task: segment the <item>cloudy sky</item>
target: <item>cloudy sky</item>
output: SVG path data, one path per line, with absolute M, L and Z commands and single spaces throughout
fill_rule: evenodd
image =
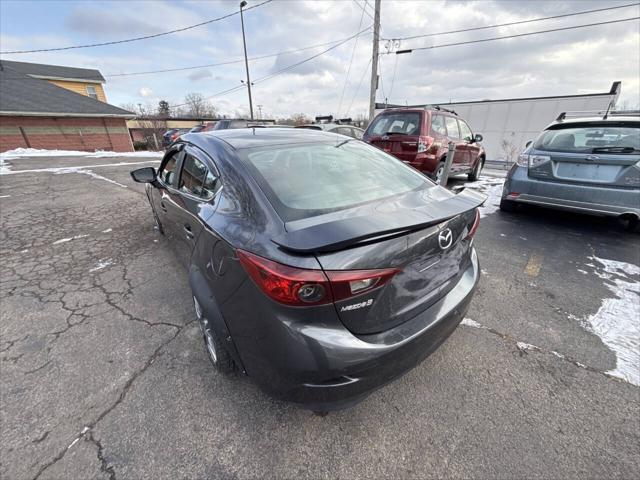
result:
M 606 92 L 615 80 L 623 81 L 620 102 L 636 108 L 640 105 L 640 21 L 633 21 L 469 45 L 423 50 L 404 55 L 381 55 L 378 100 L 405 104 Z M 276 72 L 314 56 L 373 25 L 373 0 L 350 0 L 328 1 L 276 0 L 244 13 L 249 57 L 271 56 L 250 61 L 254 104 L 262 106 L 263 116 L 278 117 L 300 112 L 310 115 L 331 114 L 355 116 L 367 111 L 372 40 L 371 29 L 306 63 L 272 76 Z M 197 92 L 208 97 L 239 85 L 245 75 L 239 15 L 237 16 L 172 35 L 118 45 L 40 53 L 2 55 L 3 59 L 97 68 L 107 77 L 107 96 L 110 104 L 155 104 L 163 98 L 173 105 L 182 104 L 186 93 Z M 46 48 L 111 41 L 158 33 L 199 23 L 238 10 L 238 1 L 23 1 L 1 0 L 0 5 L 0 51 Z M 534 1 L 382 1 L 381 37 L 389 39 L 449 31 L 633 3 L 633 0 L 604 1 L 564 0 Z M 477 31 L 401 40 L 400 49 L 424 47 L 640 16 L 640 7 L 634 7 Z M 211 98 L 222 113 L 248 112 L 246 90 L 240 89 Z M 236 61 L 227 65 L 164 73 L 124 76 L 118 74 L 187 67 Z M 399 46 L 381 40 L 381 53 Z M 249 0 L 249 7 L 264 0 Z

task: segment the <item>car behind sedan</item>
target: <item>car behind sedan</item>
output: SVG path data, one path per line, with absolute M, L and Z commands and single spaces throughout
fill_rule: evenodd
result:
M 565 119 L 563 114 L 558 120 L 545 129 L 535 141 L 530 144 L 507 175 L 500 205 L 501 210 L 513 212 L 519 204 L 533 204 L 545 207 L 593 214 L 626 218 L 634 228 L 640 218 L 640 118 L 613 116 Z
M 207 354 L 218 371 L 238 369 L 250 375 L 261 387 L 276 397 L 319 411 L 347 407 L 420 363 L 454 331 L 466 312 L 479 279 L 479 266 L 472 240 L 479 223 L 478 207 L 485 197 L 469 190 L 453 194 L 393 157 L 365 143 L 334 134 L 311 130 L 253 128 L 183 135 L 167 152 L 157 172 L 149 167 L 131 172 L 134 180 L 147 183 L 146 191 L 156 222 L 187 271 Z

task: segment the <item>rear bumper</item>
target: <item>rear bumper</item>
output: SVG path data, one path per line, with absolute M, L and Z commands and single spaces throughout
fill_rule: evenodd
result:
M 502 198 L 515 202 L 538 205 L 545 207 L 606 216 L 618 216 L 626 214 L 633 214 L 640 218 L 640 189 L 631 189 L 611 188 L 598 186 L 578 185 L 529 178 L 527 168 L 515 165 L 509 173 L 505 182 Z
M 260 354 L 240 339 L 236 344 L 248 372 L 261 387 L 273 396 L 313 410 L 334 410 L 348 407 L 361 400 L 373 391 L 405 373 L 420 363 L 451 335 L 465 315 L 479 279 L 479 267 L 476 252 L 472 249 L 468 266 L 453 289 L 439 301 L 421 314 L 397 327 L 379 334 L 356 336 L 343 327 L 329 322 L 323 324 L 287 325 L 279 331 L 279 336 L 286 335 L 285 339 L 272 339 L 286 348 L 261 350 Z

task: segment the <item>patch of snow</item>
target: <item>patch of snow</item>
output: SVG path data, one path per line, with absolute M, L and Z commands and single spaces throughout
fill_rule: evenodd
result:
M 498 210 L 503 188 L 504 180 L 503 178 L 493 178 L 481 177 L 478 181 L 465 183 L 464 187 L 476 190 L 483 194 L 487 195 L 487 199 L 482 207 L 480 207 L 480 216 L 483 217 L 493 213 Z
M 465 318 L 461 321 L 461 325 L 464 325 L 476 328 L 486 328 L 483 326 L 479 323 L 469 318 Z
M 100 233 L 108 233 L 112 232 L 112 228 L 109 228 L 104 230 Z
M 600 264 L 595 273 L 601 278 L 606 280 L 605 285 L 615 297 L 603 299 L 602 304 L 597 312 L 581 320 L 582 325 L 586 324 L 588 330 L 597 335 L 616 355 L 616 368 L 606 373 L 624 380 L 640 387 L 640 267 L 629 263 L 601 258 L 592 255 L 589 259 Z
M 131 162 L 121 162 L 105 164 L 88 165 L 69 167 L 52 167 L 35 169 L 13 170 L 9 168 L 0 168 L 0 175 L 12 175 L 28 173 L 56 173 L 60 171 L 71 169 L 77 170 L 114 167 L 138 165 L 144 165 L 150 163 L 157 163 L 157 160 L 145 160 L 147 161 Z
M 27 157 L 46 157 L 69 156 L 81 156 L 91 158 L 120 157 L 131 157 L 135 158 L 154 157 L 162 157 L 165 152 L 157 151 L 116 152 L 112 151 L 97 151 L 93 152 L 81 151 L 51 150 L 27 148 L 19 148 L 0 153 L 0 159 L 5 160 Z
M 103 259 L 105 260 L 100 260 L 97 265 L 93 268 L 89 270 L 90 273 L 93 272 L 103 269 L 113 264 L 112 260 L 110 259 Z
M 502 233 L 500 233 L 501 238 L 502 237 L 506 237 L 506 234 Z
M 517 237 L 525 241 L 527 240 L 527 238 L 522 236 Z
M 588 275 L 588 272 L 584 270 L 580 269 L 577 270 L 577 271 L 585 275 Z
M 78 235 L 71 237 L 60 239 L 52 243 L 55 245 L 65 243 L 74 240 L 84 238 L 89 236 L 88 234 L 84 234 L 82 235 Z
M 9 198 L 12 196 L 10 195 L 0 195 L 0 198 Z
M 127 186 L 106 177 L 99 175 L 95 173 L 91 170 L 73 167 L 66 168 L 61 168 L 54 172 L 55 175 L 72 173 L 85 174 L 90 176 L 93 178 L 106 181 L 108 182 L 124 188 L 128 188 Z
M 516 344 L 517 348 L 522 351 L 526 351 L 530 350 L 535 351 L 540 351 L 542 350 L 538 347 L 534 345 L 523 342 L 518 341 Z
M 558 353 L 560 352 L 555 351 L 551 351 L 552 354 L 557 357 L 564 360 L 566 358 L 565 355 Z

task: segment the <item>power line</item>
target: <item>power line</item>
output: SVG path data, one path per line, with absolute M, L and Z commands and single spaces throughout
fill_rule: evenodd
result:
M 131 42 L 159 37 L 171 34 L 185 31 L 222 20 L 239 14 L 239 10 L 226 15 L 199 23 L 185 27 L 169 31 L 150 35 L 120 40 L 100 43 L 62 47 L 42 49 L 27 50 L 9 51 L 0 52 L 0 54 L 19 54 L 68 50 L 104 46 Z M 250 10 L 272 2 L 274 0 L 266 0 L 261 3 L 249 7 L 243 10 L 245 11 Z
M 115 74 L 109 74 L 103 76 L 107 77 L 117 77 L 141 75 L 149 74 L 162 73 L 190 70 L 221 66 L 244 62 L 243 57 L 242 59 L 232 60 L 217 63 L 193 66 L 181 67 L 169 69 L 155 70 L 149 71 L 131 72 Z M 342 40 L 335 40 L 333 41 L 309 46 L 298 49 L 283 51 L 249 58 L 249 61 L 255 61 L 267 58 L 270 58 L 285 54 L 295 53 L 321 47 L 334 44 L 339 42 Z
M 364 70 L 354 96 L 351 101 L 348 108 L 345 113 L 345 116 L 348 116 L 348 114 L 358 94 L 363 81 L 367 73 L 372 62 L 372 58 L 370 58 L 368 63 Z
M 371 26 L 366 28 L 317 54 L 283 68 L 273 73 L 257 79 L 252 82 L 255 84 L 260 83 L 274 77 L 286 72 L 298 66 L 308 62 L 346 43 L 350 40 L 359 36 L 371 29 Z M 207 99 L 210 99 L 245 88 L 245 85 L 238 85 L 238 86 L 227 89 L 207 97 Z M 178 108 L 186 105 L 189 103 L 185 103 L 181 104 L 173 105 L 169 108 Z
M 481 43 L 504 39 L 522 37 L 540 34 L 584 28 L 594 26 L 618 23 L 636 20 L 640 20 L 640 17 L 630 17 L 630 18 L 579 25 L 575 26 L 558 28 L 539 31 L 505 36 L 482 39 L 460 42 L 436 45 L 425 47 L 420 47 L 409 49 L 399 50 L 394 53 L 398 54 L 410 53 L 413 51 L 434 49 L 453 46 Z
M 356 36 L 350 60 L 345 79 L 338 106 L 336 113 L 339 116 L 346 89 L 348 82 L 353 61 L 358 42 L 359 37 Z M 362 11 L 358 27 L 358 30 L 360 30 L 366 9 L 366 3 L 362 6 Z
M 632 4 L 627 4 L 610 7 L 575 12 L 531 19 L 506 23 L 457 30 L 425 34 L 403 37 L 380 39 L 383 40 L 407 40 L 419 38 L 459 33 L 509 26 L 529 23 L 547 20 L 587 14 L 624 8 L 640 5 L 640 3 L 630 3 Z

